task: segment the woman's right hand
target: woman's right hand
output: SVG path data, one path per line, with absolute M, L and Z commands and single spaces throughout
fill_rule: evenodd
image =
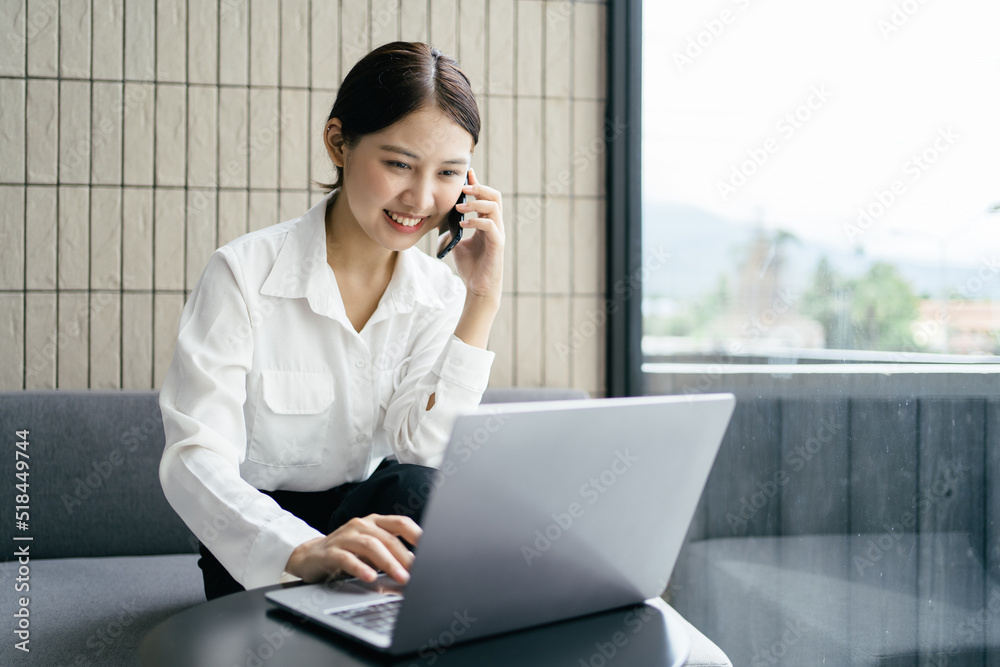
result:
M 415 555 L 403 544 L 403 540 L 416 547 L 423 530 L 408 516 L 370 514 L 365 517 L 352 519 L 329 535 L 304 542 L 293 550 L 286 566 L 285 571 L 308 582 L 323 582 L 344 572 L 367 582 L 373 582 L 378 576 L 377 570 L 383 571 L 399 583 L 404 584 L 409 580 L 409 571 Z

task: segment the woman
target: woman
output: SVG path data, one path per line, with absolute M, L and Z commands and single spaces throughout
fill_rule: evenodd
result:
M 504 234 L 500 193 L 478 182 L 469 166 L 481 124 L 470 84 L 454 60 L 423 44 L 396 42 L 378 48 L 359 61 L 344 80 L 325 127 L 324 142 L 339 177 L 324 199 L 301 217 L 238 238 L 213 253 L 182 314 L 175 354 L 159 395 L 167 440 L 159 475 L 167 499 L 200 541 L 207 598 L 294 578 L 317 582 L 342 573 L 373 581 L 379 569 L 404 584 L 421 534 L 418 520 L 456 415 L 475 408 L 486 386 L 493 355 L 485 349 L 501 296 Z M 440 226 L 454 206 L 465 215 L 466 237 L 452 250 L 459 278 L 443 263 L 414 247 L 421 237 Z M 476 200 L 455 206 L 462 192 Z

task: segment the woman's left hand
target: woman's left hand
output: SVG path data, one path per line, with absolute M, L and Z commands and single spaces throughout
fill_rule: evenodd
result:
M 480 298 L 499 304 L 502 288 L 503 258 L 505 235 L 502 213 L 501 192 L 480 183 L 476 177 L 474 171 L 469 169 L 469 184 L 463 187 L 464 194 L 475 196 L 475 200 L 456 206 L 464 214 L 477 213 L 477 218 L 466 217 L 461 224 L 465 230 L 463 238 L 452 251 L 458 273 L 466 285 L 467 297 Z M 476 230 L 470 236 L 469 230 Z

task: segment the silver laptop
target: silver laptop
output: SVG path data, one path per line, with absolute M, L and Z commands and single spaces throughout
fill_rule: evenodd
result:
M 269 601 L 383 652 L 433 654 L 452 644 L 633 604 L 661 595 L 667 583 L 736 402 L 732 394 L 714 394 L 491 404 L 456 420 L 441 470 L 441 478 L 424 512 L 422 537 L 407 585 L 403 588 L 384 575 L 370 585 L 356 578 L 268 591 Z

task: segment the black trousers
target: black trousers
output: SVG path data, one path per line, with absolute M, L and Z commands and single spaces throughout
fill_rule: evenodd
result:
M 366 481 L 355 483 L 347 483 L 325 491 L 313 492 L 261 491 L 273 498 L 284 509 L 304 520 L 309 525 L 325 534 L 329 534 L 353 518 L 375 514 L 411 516 L 419 525 L 428 498 L 435 485 L 438 471 L 428 467 L 385 460 Z M 198 564 L 203 573 L 206 596 L 208 600 L 245 590 L 227 571 L 204 544 L 199 542 L 200 557 Z

